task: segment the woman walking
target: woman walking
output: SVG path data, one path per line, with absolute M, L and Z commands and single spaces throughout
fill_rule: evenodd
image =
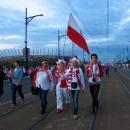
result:
M 70 98 L 67 86 L 67 79 L 62 79 L 61 76 L 62 72 L 63 74 L 66 73 L 66 69 L 67 71 L 65 63 L 66 65 L 66 63 L 63 59 L 59 59 L 57 63 L 57 69 L 55 73 L 56 81 L 55 79 L 56 83 L 56 92 L 57 106 L 56 113 L 60 113 L 63 112 L 63 95 L 64 97 L 66 106 L 68 107 L 70 103 Z
M 62 75 L 64 79 L 65 78 L 68 77 L 68 88 L 71 92 L 72 101 L 73 105 L 73 117 L 75 120 L 78 119 L 79 115 L 78 117 L 78 109 L 79 105 L 78 101 L 79 97 L 79 93 L 82 91 L 84 91 L 85 87 L 84 78 L 83 73 L 81 68 L 79 68 L 79 61 L 78 59 L 74 57 L 74 58 L 71 59 L 70 63 L 70 67 L 66 73 Z
M 39 94 L 41 105 L 41 114 L 44 114 L 46 112 L 47 104 L 48 104 L 47 100 L 48 92 L 49 90 L 53 90 L 54 85 L 53 78 L 51 71 L 50 69 L 49 71 L 49 67 L 47 59 L 46 61 L 45 59 L 42 63 L 42 67 L 37 74 L 35 84 L 36 82 L 36 87 L 40 88 L 39 89 Z

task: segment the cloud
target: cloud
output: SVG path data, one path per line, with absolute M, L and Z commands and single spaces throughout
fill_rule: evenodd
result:
M 129 15 L 124 18 L 122 18 L 120 22 L 116 25 L 118 29 L 118 30 L 122 30 L 127 27 L 127 26 L 130 22 L 130 15 Z
M 117 23 L 115 24 L 116 32 L 117 30 L 120 31 L 124 29 L 129 25 L 130 21 L 130 9 L 127 9 L 126 7 L 126 9 L 123 16 L 121 17 L 119 21 L 117 21 Z
M 0 43 L 0 48 L 1 50 L 6 49 L 12 49 L 17 48 L 21 48 L 19 44 L 15 44 L 5 43 Z
M 3 36 L 1 34 L 0 39 L 1 40 L 14 40 L 23 39 L 23 37 L 18 35 L 13 34 L 15 35 L 11 35 Z
M 108 37 L 110 38 L 105 37 L 102 37 L 98 38 L 88 38 L 87 42 L 91 47 L 91 45 L 95 45 L 96 44 L 100 46 L 102 44 L 97 44 L 100 43 L 106 43 L 107 41 L 111 42 L 109 41 L 114 41 L 114 37 Z
M 57 44 L 55 44 L 51 43 L 53 44 L 48 44 L 43 47 L 47 48 L 57 48 Z
M 76 10 L 81 20 L 80 20 L 75 16 L 73 11 L 69 8 L 64 0 L 25 0 L 0 0 L 0 24 L 1 22 L 0 28 L 1 32 L 0 39 L 0 44 L 2 48 L 14 48 L 24 47 L 24 38 L 25 8 L 28 7 L 28 16 L 30 16 L 43 13 L 45 15 L 42 17 L 38 17 L 29 23 L 28 30 L 28 45 L 32 48 L 52 48 L 57 49 L 57 30 L 60 30 L 60 35 L 65 34 L 68 21 L 68 17 L 71 12 L 77 21 L 78 21 L 82 31 L 87 40 L 86 40 L 88 44 L 93 51 L 97 45 L 101 53 L 105 53 L 105 49 L 101 49 L 109 44 L 113 49 L 115 47 L 119 48 L 118 44 L 124 46 L 122 41 L 129 38 L 130 22 L 130 0 L 126 0 L 124 3 L 124 0 L 110 1 L 110 7 L 109 31 L 109 39 L 106 38 L 107 26 L 107 13 L 106 0 L 95 1 L 88 1 L 84 0 L 80 1 L 81 0 L 70 1 L 73 6 Z M 68 55 L 71 50 L 72 43 L 68 38 L 65 44 L 65 47 Z M 63 50 L 64 44 L 64 38 L 60 42 L 60 49 Z M 115 54 L 111 53 L 114 57 L 118 52 L 111 49 Z M 85 23 L 86 27 L 83 27 Z M 84 24 L 81 23 L 83 20 Z M 107 39 L 109 42 L 108 44 Z M 87 33 L 87 35 L 84 34 Z
M 17 0 L 19 1 L 15 0 L 10 0 L 12 1 L 5 0 L 1 0 L 0 2 L 0 4 L 1 2 L 0 7 L 5 8 L 6 8 L 19 11 L 25 12 L 25 8 L 29 8 L 30 9 L 29 13 L 32 14 L 37 13 L 41 11 L 42 8 L 43 10 L 43 6 L 40 4 L 39 0 Z
M 25 13 L 25 8 L 28 8 L 28 15 L 37 15 L 35 14 L 39 13 L 37 14 L 42 13 L 44 14 L 44 18 L 50 18 L 54 17 L 56 13 L 55 8 L 56 8 L 52 1 L 50 0 L 43 0 L 45 1 L 41 0 L 9 0 L 11 1 L 7 0 L 0 0 L 0 7 L 2 8 L 9 9 L 17 11 L 20 11 Z

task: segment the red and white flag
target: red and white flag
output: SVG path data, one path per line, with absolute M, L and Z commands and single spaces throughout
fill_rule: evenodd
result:
M 85 50 L 88 54 L 90 54 L 89 49 L 87 45 L 87 43 L 83 35 L 82 34 L 82 33 L 79 26 L 78 25 L 76 21 L 72 15 L 73 14 L 70 14 L 69 19 L 68 27 L 67 32 L 67 36 L 75 43 L 80 47 Z

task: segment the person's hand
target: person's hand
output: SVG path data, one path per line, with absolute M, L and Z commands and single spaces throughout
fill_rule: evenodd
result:
M 53 80 L 49 79 L 47 80 L 50 82 Z
M 56 90 L 54 93 L 55 97 L 56 95 Z
M 16 85 L 17 86 L 20 84 L 17 82 Z
M 96 73 L 94 76 L 95 81 L 96 79 L 97 81 L 98 76 Z
M 84 90 L 80 90 L 82 91 L 79 93 L 84 94 Z
M 82 91 L 83 95 L 85 92 L 83 89 Z

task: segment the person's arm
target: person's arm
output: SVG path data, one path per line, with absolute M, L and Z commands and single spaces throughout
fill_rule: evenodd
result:
M 3 71 L 2 74 L 2 79 L 5 80 L 5 75 Z
M 84 75 L 82 69 L 79 69 L 80 75 L 80 79 L 83 91 L 85 88 L 85 84 Z
M 66 73 L 61 75 L 61 78 L 64 79 L 68 78 L 70 69 L 67 69 Z
M 22 82 L 23 76 L 23 70 L 21 68 L 19 71 L 19 78 L 17 84 L 17 85 L 21 84 L 19 83 Z
M 92 69 L 92 66 L 88 64 L 87 66 L 86 64 L 86 75 L 88 78 L 92 76 L 92 71 L 91 73 Z
M 40 87 L 38 85 L 38 80 L 39 72 L 36 72 L 36 76 L 34 77 L 37 77 L 33 80 L 35 80 L 35 83 L 36 87 Z
M 54 88 L 54 79 L 51 71 L 49 71 L 51 80 L 51 85 L 50 90 L 52 91 Z

